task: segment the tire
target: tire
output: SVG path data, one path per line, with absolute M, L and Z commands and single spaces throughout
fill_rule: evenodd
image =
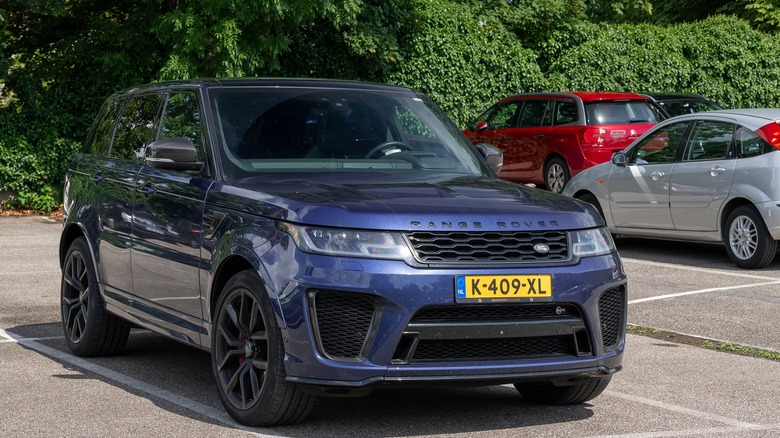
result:
M 586 202 L 594 206 L 597 210 L 601 218 L 606 222 L 604 214 L 600 204 L 596 197 L 590 193 L 586 193 L 576 198 L 582 201 Z
M 724 239 L 728 255 L 738 267 L 748 269 L 758 269 L 766 266 L 773 261 L 777 251 L 777 243 L 769 233 L 759 213 L 752 206 L 744 205 L 737 208 L 729 214 L 724 231 Z
M 554 193 L 561 193 L 565 185 L 570 179 L 568 168 L 565 162 L 560 158 L 553 158 L 546 164 L 544 172 L 545 176 L 545 183 L 548 190 Z
M 221 400 L 228 414 L 239 423 L 249 426 L 274 426 L 294 423 L 306 417 L 314 406 L 316 398 L 303 392 L 301 388 L 285 380 L 283 340 L 271 304 L 261 280 L 254 271 L 243 271 L 231 278 L 224 288 L 216 306 L 211 348 L 212 367 Z
M 601 394 L 606 388 L 611 380 L 611 376 L 601 377 L 590 378 L 572 385 L 562 386 L 557 386 L 550 382 L 515 383 L 514 386 L 523 397 L 529 401 L 547 405 L 568 405 L 579 404 L 590 400 Z
M 92 257 L 88 246 L 84 237 L 79 237 L 72 243 L 67 251 L 62 271 L 61 292 L 61 312 L 63 328 L 66 343 L 74 355 L 88 357 L 112 355 L 119 353 L 125 346 L 129 336 L 130 324 L 106 311 L 104 301 L 100 293 Z

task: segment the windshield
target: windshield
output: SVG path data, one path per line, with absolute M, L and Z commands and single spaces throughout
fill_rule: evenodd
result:
M 423 96 L 409 92 L 377 90 L 290 88 L 255 87 L 211 90 L 210 100 L 218 133 L 222 167 L 225 179 L 236 179 L 269 172 L 375 171 L 392 172 L 436 172 L 474 175 L 488 173 L 474 150 L 456 126 L 449 121 L 433 103 Z

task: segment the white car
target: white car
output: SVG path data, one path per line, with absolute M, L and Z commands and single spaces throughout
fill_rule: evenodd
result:
M 774 260 L 780 235 L 780 109 L 738 109 L 694 113 L 671 118 L 657 125 L 613 157 L 611 161 L 585 170 L 574 177 L 564 189 L 563 194 L 591 203 L 597 207 L 613 235 L 703 242 L 724 243 L 731 260 L 741 268 L 762 268 Z

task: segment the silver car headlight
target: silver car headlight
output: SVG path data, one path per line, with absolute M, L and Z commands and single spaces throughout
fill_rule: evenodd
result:
M 571 231 L 570 234 L 573 255 L 581 257 L 595 256 L 608 254 L 615 251 L 615 245 L 611 235 L 605 226 L 601 228 Z
M 405 260 L 413 260 L 412 255 L 408 245 L 400 233 L 322 227 L 297 225 L 287 223 L 277 222 L 277 228 L 291 235 L 299 249 L 305 252 L 333 256 L 354 257 L 378 259 Z

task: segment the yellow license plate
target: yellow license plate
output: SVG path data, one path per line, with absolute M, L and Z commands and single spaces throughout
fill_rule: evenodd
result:
M 461 302 L 475 301 L 480 302 L 495 302 L 520 300 L 533 301 L 537 299 L 552 299 L 552 280 L 550 274 L 537 274 L 535 275 L 493 275 L 479 276 L 461 275 L 455 277 L 456 301 Z

